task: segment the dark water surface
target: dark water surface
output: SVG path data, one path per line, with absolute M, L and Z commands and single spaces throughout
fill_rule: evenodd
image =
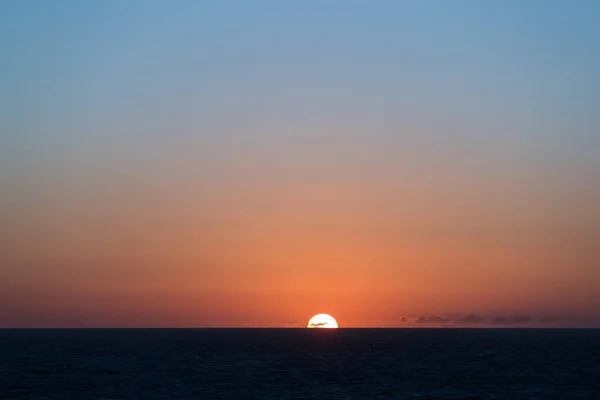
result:
M 349 329 L 327 330 L 289 329 L 158 329 L 123 330 L 0 330 L 0 399 L 104 399 L 450 399 L 600 399 L 600 330 L 452 329 Z

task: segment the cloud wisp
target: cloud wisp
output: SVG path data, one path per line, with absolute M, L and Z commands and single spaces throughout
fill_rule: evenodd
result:
M 446 323 L 450 322 L 450 319 L 444 317 L 439 315 L 434 315 L 432 316 L 420 316 L 413 322 L 420 324 L 425 324 L 432 323 L 437 324 L 442 323 Z

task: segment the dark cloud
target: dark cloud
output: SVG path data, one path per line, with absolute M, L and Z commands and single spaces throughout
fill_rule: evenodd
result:
M 438 315 L 433 315 L 435 316 L 428 316 L 430 317 L 422 316 L 418 317 L 415 321 L 417 323 L 445 323 L 451 321 L 448 319 Z
M 464 324 L 479 324 L 484 322 L 484 319 L 483 319 L 472 313 L 469 314 L 469 315 L 463 318 L 456 321 L 456 322 Z
M 455 319 L 446 317 L 439 315 L 422 315 L 416 318 L 408 316 L 400 316 L 399 321 L 404 324 L 431 325 L 451 324 L 462 325 L 468 325 L 492 327 L 510 327 L 545 326 L 557 326 L 559 322 L 563 324 L 565 320 L 554 317 L 535 317 L 519 315 L 513 316 L 481 317 L 473 313 L 470 313 L 464 317 Z M 578 323 L 583 326 L 600 326 L 600 318 L 590 319 L 587 321 L 575 320 L 574 324 Z

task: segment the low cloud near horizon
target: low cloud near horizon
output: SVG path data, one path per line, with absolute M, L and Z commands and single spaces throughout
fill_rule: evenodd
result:
M 567 322 L 563 318 L 553 317 L 512 316 L 512 317 L 501 316 L 489 317 L 481 317 L 473 313 L 470 313 L 463 317 L 448 317 L 440 315 L 421 315 L 417 317 L 405 316 L 400 316 L 400 322 L 403 324 L 456 326 L 473 325 L 494 326 L 498 327 L 505 326 L 534 326 L 538 325 L 543 326 L 554 326 L 561 322 L 563 323 Z M 573 325 L 577 325 L 576 321 L 571 321 Z
M 528 324 L 534 322 L 533 318 L 531 317 L 514 317 L 510 318 L 504 317 L 496 317 L 492 319 L 492 324 L 497 325 L 503 325 L 524 324 Z
M 431 316 L 425 317 L 427 316 L 421 316 L 416 319 L 415 320 L 416 323 L 421 323 L 419 324 L 426 323 L 445 323 L 450 322 L 450 319 L 437 315 L 433 315 L 435 316 Z
M 455 321 L 456 323 L 465 324 L 480 324 L 485 322 L 486 321 L 482 318 L 472 313 L 469 314 L 469 315 L 463 318 L 459 319 Z

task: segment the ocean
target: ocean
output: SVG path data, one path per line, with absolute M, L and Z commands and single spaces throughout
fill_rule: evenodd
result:
M 600 399 L 600 330 L 524 329 L 234 329 L 148 329 L 18 330 L 0 330 L 0 399 L 40 400 L 45 399 L 109 400 L 126 399 L 468 399 Z

